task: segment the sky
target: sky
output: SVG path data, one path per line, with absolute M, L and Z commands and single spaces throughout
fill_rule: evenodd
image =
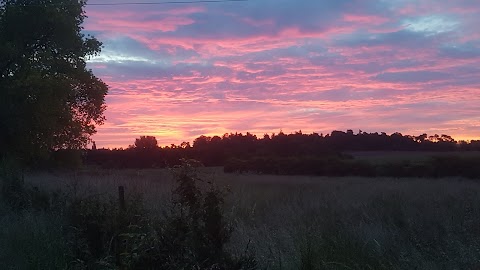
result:
M 457 139 L 479 139 L 480 135 L 480 7 L 478 0 L 441 1 L 437 0 L 251 0 L 239 2 L 145 5 L 87 6 L 84 31 L 102 41 L 104 46 L 101 55 L 88 59 L 88 67 L 110 87 L 106 100 L 106 122 L 93 137 L 98 147 L 126 147 L 143 135 L 155 136 L 160 145 L 179 144 L 184 141 L 191 142 L 201 135 L 213 136 L 233 132 L 249 132 L 259 135 L 282 132 L 329 133 L 333 130 L 361 130 L 367 132 L 399 132 L 410 135 L 429 134 L 448 134 Z M 90 0 L 88 4 L 107 3 L 126 3 L 120 0 Z M 148 2 L 141 0 L 129 0 L 128 2 Z M 163 0 L 149 0 L 158 3 Z

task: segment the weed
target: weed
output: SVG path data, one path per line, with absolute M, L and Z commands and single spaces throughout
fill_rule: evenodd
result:
M 184 160 L 182 165 L 175 168 L 174 173 L 177 185 L 172 194 L 172 207 L 169 213 L 162 222 L 153 227 L 153 231 L 147 232 L 140 232 L 128 234 L 130 250 L 127 254 L 129 265 L 132 269 L 245 269 L 256 269 L 255 259 L 247 253 L 237 257 L 227 251 L 225 247 L 228 242 L 233 231 L 233 226 L 226 221 L 223 213 L 224 193 L 211 182 L 207 182 L 200 178 L 197 169 L 198 163 L 191 160 Z

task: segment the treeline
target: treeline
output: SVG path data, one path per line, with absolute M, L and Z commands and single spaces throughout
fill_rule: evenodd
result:
M 325 135 L 316 133 L 304 134 L 300 131 L 290 134 L 281 133 L 258 137 L 250 133 L 233 133 L 214 137 L 201 136 L 194 140 L 193 145 L 185 142 L 180 145 L 173 145 L 165 147 L 158 147 L 156 139 L 150 136 L 143 136 L 136 140 L 134 144 L 125 149 L 102 149 L 88 150 L 80 157 L 73 158 L 60 152 L 55 153 L 59 163 L 71 163 L 82 162 L 88 165 L 94 165 L 106 168 L 158 168 L 177 165 L 181 158 L 195 159 L 200 161 L 207 166 L 225 166 L 230 159 L 245 160 L 270 157 L 279 158 L 306 157 L 313 158 L 338 157 L 342 152 L 355 151 L 436 151 L 440 152 L 457 151 L 480 151 L 480 140 L 467 142 L 463 141 L 458 142 L 448 135 L 431 135 L 423 134 L 418 136 L 404 135 L 398 132 L 390 135 L 383 133 L 369 133 L 360 131 L 356 134 L 351 130 L 344 131 L 334 131 L 330 134 Z M 310 162 L 303 158 L 302 163 Z M 290 164 L 295 161 L 289 160 Z

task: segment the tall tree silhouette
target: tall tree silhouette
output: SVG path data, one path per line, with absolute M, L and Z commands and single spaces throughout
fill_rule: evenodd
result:
M 93 37 L 84 35 L 81 31 L 85 15 L 84 8 L 86 1 L 82 0 L 0 0 L 0 131 L 0 148 L 11 155 L 26 159 L 35 157 L 52 149 L 73 148 L 84 148 L 95 131 L 95 126 L 104 122 L 105 99 L 108 89 L 107 85 L 86 68 L 86 59 L 101 52 L 101 43 Z

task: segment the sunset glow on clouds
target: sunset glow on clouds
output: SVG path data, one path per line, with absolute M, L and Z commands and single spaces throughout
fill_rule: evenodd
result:
M 251 132 L 257 134 L 299 131 L 324 133 L 347 129 L 418 135 L 425 132 L 451 135 L 457 139 L 480 138 L 480 19 L 480 6 L 477 0 L 442 1 L 385 0 L 371 1 L 349 0 L 251 0 L 244 2 L 154 5 L 86 6 L 85 32 L 95 36 L 105 44 L 101 55 L 89 60 L 89 67 L 111 87 L 107 100 L 106 121 L 93 138 L 100 147 L 126 147 L 141 135 L 154 135 L 162 146 L 192 140 L 201 135 L 219 135 L 232 132 Z M 102 0 L 89 0 L 89 4 L 106 3 Z

